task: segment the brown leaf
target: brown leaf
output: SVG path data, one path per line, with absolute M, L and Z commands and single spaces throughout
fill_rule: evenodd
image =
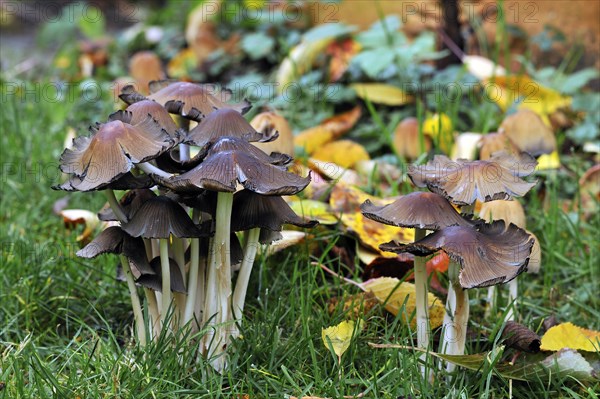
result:
M 344 314 L 353 319 L 359 318 L 368 313 L 376 306 L 380 303 L 372 292 L 366 291 L 368 292 L 362 292 L 354 295 L 330 298 L 327 307 L 329 314 L 333 314 L 338 306 L 341 304 Z
M 525 326 L 513 321 L 508 321 L 502 333 L 502 338 L 506 346 L 511 348 L 530 353 L 536 353 L 540 351 L 541 339 L 537 334 Z
M 339 80 L 348 68 L 350 61 L 354 55 L 358 53 L 361 48 L 360 44 L 351 38 L 348 38 L 341 41 L 337 41 L 330 44 L 325 52 L 332 57 L 329 66 L 329 76 L 330 82 L 335 82 Z

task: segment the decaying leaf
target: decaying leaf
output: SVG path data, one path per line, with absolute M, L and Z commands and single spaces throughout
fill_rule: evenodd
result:
M 336 309 L 341 305 L 344 313 L 349 317 L 355 319 L 363 316 L 368 313 L 374 308 L 379 305 L 379 302 L 372 292 L 361 292 L 354 295 L 332 298 L 328 303 L 327 308 L 329 314 L 333 314 Z
M 335 82 L 339 80 L 348 68 L 351 58 L 360 51 L 361 47 L 358 42 L 351 38 L 348 38 L 343 40 L 334 42 L 329 45 L 326 51 L 327 54 L 331 56 L 329 67 L 329 78 L 330 82 Z
M 365 181 L 363 181 L 358 173 L 351 169 L 343 167 L 333 162 L 326 162 L 310 158 L 308 162 L 309 167 L 314 171 L 323 176 L 338 183 L 340 182 L 353 185 L 364 185 Z
M 504 343 L 507 347 L 526 352 L 535 353 L 539 352 L 541 343 L 540 338 L 537 334 L 525 326 L 513 321 L 508 321 L 505 326 L 502 333 L 502 338 L 504 339 Z
M 332 162 L 345 168 L 351 168 L 359 161 L 370 159 L 369 155 L 365 148 L 360 144 L 350 140 L 338 140 L 326 144 L 315 150 L 312 155 L 313 158 L 324 162 Z
M 393 202 L 393 199 L 382 199 L 368 194 L 355 186 L 342 183 L 337 183 L 332 187 L 329 202 L 331 209 L 335 212 L 356 212 L 360 211 L 360 205 L 369 200 L 376 205 L 385 205 Z
M 415 318 L 411 316 L 416 310 L 416 290 L 414 284 L 403 282 L 395 278 L 381 277 L 382 278 L 372 279 L 359 284 L 365 291 L 372 292 L 375 296 L 385 307 L 388 311 L 394 315 L 398 315 L 404 304 L 405 313 L 402 318 L 403 322 L 410 319 L 411 328 L 415 328 Z M 428 301 L 430 324 L 432 329 L 442 326 L 445 310 L 443 302 L 432 293 L 428 293 Z
M 280 232 L 282 238 L 272 243 L 266 247 L 266 252 L 267 256 L 271 256 L 273 254 L 282 250 L 298 244 L 303 241 L 306 236 L 306 233 L 300 231 L 292 230 L 284 230 Z M 262 252 L 262 249 L 258 252 Z
M 335 354 L 340 358 L 349 347 L 352 339 L 363 327 L 364 323 L 359 318 L 358 325 L 352 320 L 342 322 L 337 325 L 322 329 L 322 339 L 325 347 L 329 349 L 331 344 L 331 346 Z
M 600 332 L 586 329 L 576 326 L 570 322 L 565 322 L 551 328 L 543 335 L 541 342 L 541 350 L 557 351 L 567 348 L 592 352 L 596 352 L 600 350 Z
M 360 242 L 372 250 L 378 251 L 381 256 L 390 257 L 396 257 L 395 253 L 381 251 L 378 246 L 383 242 L 389 242 L 388 239 L 405 242 L 412 242 L 414 239 L 414 229 L 404 228 L 386 225 L 367 218 L 360 212 L 344 213 L 341 216 L 341 222 L 348 231 L 356 234 Z
M 90 211 L 82 209 L 65 209 L 67 210 L 62 210 L 58 213 L 63 219 L 65 225 L 69 230 L 80 224 L 84 226 L 83 232 L 77 236 L 76 241 L 84 243 L 84 244 L 90 241 L 92 233 L 99 225 L 101 223 L 96 214 Z
M 367 100 L 373 103 L 391 106 L 401 106 L 410 103 L 415 99 L 414 98 L 399 88 L 391 85 L 378 83 L 355 83 L 349 86 L 356 91 L 358 97 L 362 99 Z

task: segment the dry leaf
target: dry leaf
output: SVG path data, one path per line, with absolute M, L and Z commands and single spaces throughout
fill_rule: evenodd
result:
M 329 82 L 335 82 L 339 80 L 348 68 L 351 58 L 359 52 L 361 48 L 359 43 L 351 38 L 348 38 L 344 40 L 331 43 L 328 47 L 326 53 L 331 56 L 329 68 Z
M 253 128 L 262 133 L 268 136 L 272 136 L 276 130 L 279 134 L 279 137 L 273 141 L 261 143 L 259 141 L 251 144 L 259 148 L 268 154 L 275 152 L 282 153 L 293 157 L 294 153 L 294 137 L 290 125 L 284 117 L 274 112 L 262 112 L 254 117 L 250 123 Z
M 410 283 L 404 282 L 400 283 L 399 279 L 387 277 L 380 277 L 382 278 L 373 279 L 366 281 L 360 285 L 365 291 L 372 292 L 375 296 L 385 307 L 392 315 L 397 315 L 404 304 L 406 314 L 402 318 L 403 321 L 408 320 L 415 311 L 416 305 L 416 296 L 415 285 Z M 442 325 L 445 311 L 445 308 L 441 300 L 431 293 L 428 293 L 428 300 L 430 324 L 430 328 L 434 329 Z M 415 328 L 415 318 L 412 318 L 410 322 L 411 327 Z
M 282 250 L 298 244 L 302 242 L 306 236 L 306 233 L 300 231 L 290 230 L 284 230 L 280 232 L 282 238 L 272 243 L 266 247 L 266 252 L 267 256 L 271 256 L 273 254 Z M 261 245 L 260 253 L 264 252 L 263 251 L 263 247 Z
M 342 183 L 337 183 L 332 187 L 329 202 L 331 209 L 335 212 L 342 212 L 346 213 L 351 212 L 356 212 L 360 211 L 360 207 L 366 200 L 370 200 L 374 204 L 379 206 L 388 204 L 393 202 L 393 199 L 382 199 L 368 194 L 355 186 Z
M 281 63 L 276 75 L 277 87 L 279 94 L 287 89 L 290 84 L 295 84 L 299 77 L 311 69 L 315 60 L 327 47 L 335 38 L 329 37 L 313 41 L 304 40 L 292 49 L 289 54 Z
M 324 120 L 320 125 L 332 132 L 337 139 L 346 133 L 356 125 L 362 114 L 361 108 L 358 105 L 350 110 L 333 116 Z
M 541 349 L 543 350 L 558 351 L 564 348 L 569 348 L 577 350 L 582 350 L 592 352 L 600 351 L 600 332 L 598 331 L 589 330 L 576 326 L 570 322 L 562 323 L 549 329 L 542 338 L 541 343 Z
M 349 317 L 356 319 L 370 312 L 374 307 L 379 305 L 379 302 L 372 292 L 360 292 L 358 294 L 336 298 L 332 298 L 328 303 L 328 307 L 327 307 L 329 314 L 333 314 L 341 302 L 343 311 Z
M 90 241 L 92 234 L 101 222 L 98 218 L 96 214 L 90 211 L 82 209 L 69 209 L 65 210 L 61 210 L 59 214 L 63 219 L 65 226 L 70 230 L 74 228 L 78 225 L 83 225 L 84 229 L 82 233 L 76 237 L 76 241 L 84 243 L 84 244 Z
M 354 107 L 352 110 L 339 114 L 325 120 L 317 126 L 305 130 L 294 137 L 294 145 L 303 148 L 307 154 L 311 154 L 324 145 L 340 137 L 350 130 L 357 122 L 361 115 L 360 107 Z
M 330 343 L 335 354 L 340 358 L 349 347 L 352 339 L 355 334 L 355 329 L 358 333 L 363 327 L 364 323 L 359 319 L 357 327 L 354 321 L 351 320 L 342 322 L 337 325 L 322 329 L 322 339 L 326 348 L 330 349 Z
M 379 244 L 393 240 L 406 243 L 414 241 L 414 229 L 397 227 L 383 224 L 367 218 L 359 211 L 352 213 L 343 213 L 341 216 L 342 223 L 347 230 L 356 234 L 360 242 L 369 248 L 378 252 L 381 256 L 388 257 L 396 257 L 396 254 L 379 250 Z
M 506 112 L 515 102 L 519 102 L 518 109 L 529 109 L 539 114 L 547 125 L 551 126 L 549 119 L 549 115 L 561 108 L 570 106 L 571 102 L 571 98 L 567 96 L 563 96 L 559 93 L 549 88 L 542 86 L 541 84 L 526 76 L 498 76 L 491 80 L 487 80 L 485 85 L 487 97 L 498 104 L 502 110 Z
M 355 83 L 350 85 L 356 92 L 358 97 L 365 100 L 368 100 L 373 103 L 391 106 L 400 106 L 413 102 L 413 97 L 409 95 L 398 87 L 390 85 L 378 83 Z
M 540 349 L 540 337 L 534 332 L 525 326 L 513 321 L 508 321 L 505 326 L 502 333 L 502 338 L 506 346 L 512 348 L 522 351 L 532 353 L 537 353 Z
M 358 161 L 369 160 L 370 158 L 368 153 L 364 147 L 358 143 L 350 140 L 338 140 L 326 144 L 316 150 L 312 155 L 313 158 L 324 162 L 332 162 L 346 168 L 352 168 Z
M 560 157 L 558 152 L 556 150 L 549 154 L 544 154 L 537 158 L 538 162 L 536 166 L 536 171 L 545 170 L 559 169 L 561 165 L 560 161 Z

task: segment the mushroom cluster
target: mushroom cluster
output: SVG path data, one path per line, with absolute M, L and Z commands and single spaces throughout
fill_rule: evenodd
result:
M 448 275 L 450 281 L 446 308 L 447 312 L 442 333 L 442 352 L 459 355 L 464 353 L 469 307 L 467 289 L 486 287 L 511 281 L 526 269 L 531 255 L 534 242 L 533 236 L 515 224 L 508 224 L 501 220 L 488 223 L 473 218 L 473 207 L 476 201 L 509 200 L 527 193 L 535 184 L 521 179 L 533 171 L 536 161 L 525 153 L 516 158 L 504 152 L 494 154 L 489 160 L 481 161 L 451 160 L 444 156 L 436 155 L 430 163 L 412 168 L 407 175 L 417 187 L 427 187 L 431 192 L 416 192 L 403 196 L 391 204 L 381 207 L 374 206 L 367 201 L 362 206 L 363 215 L 382 223 L 416 229 L 415 242 L 411 244 L 386 243 L 379 246 L 382 250 L 400 253 L 410 252 L 415 256 L 416 312 L 418 345 L 426 349 L 429 344 L 429 331 L 427 303 L 428 282 L 425 266 L 426 257 L 441 250 L 447 253 L 451 260 Z M 456 211 L 454 207 L 460 207 L 462 215 Z M 448 371 L 454 367 L 449 364 Z
M 129 288 L 135 321 L 137 339 L 142 346 L 159 336 L 185 328 L 193 331 L 208 330 L 202 339 L 200 351 L 219 372 L 227 366 L 225 351 L 231 339 L 237 336 L 254 259 L 261 244 L 268 244 L 281 238 L 280 232 L 285 223 L 308 229 L 317 223 L 297 216 L 280 196 L 299 193 L 311 180 L 288 172 L 287 167 L 293 159 L 288 155 L 275 152 L 268 154 L 249 142 L 269 142 L 278 138 L 278 131 L 271 129 L 265 133 L 255 130 L 243 116 L 250 104 L 231 104 L 229 91 L 216 92 L 214 86 L 184 82 L 158 81 L 149 83 L 150 95 L 146 97 L 129 87 L 124 88 L 120 98 L 128 104 L 127 108 L 110 115 L 106 123 L 99 123 L 91 128 L 91 136 L 76 137 L 71 148 L 65 149 L 60 160 L 60 169 L 69 175 L 68 182 L 53 188 L 68 191 L 105 191 L 110 208 L 99 212 L 99 218 L 114 222 L 76 255 L 90 259 L 105 253 L 120 254 L 122 271 Z M 119 201 L 113 190 L 127 190 Z M 144 293 L 144 301 L 137 295 L 140 285 Z M 237 269 L 235 284 L 231 281 Z M 190 130 L 191 120 L 197 125 Z

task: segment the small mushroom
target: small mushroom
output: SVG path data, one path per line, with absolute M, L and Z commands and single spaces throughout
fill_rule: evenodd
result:
M 505 133 L 489 133 L 482 136 L 479 142 L 479 159 L 484 160 L 490 159 L 493 154 L 500 151 L 504 151 L 511 155 L 518 155 L 521 151 Z
M 150 114 L 169 135 L 176 144 L 183 138 L 183 134 L 177 126 L 165 108 L 161 105 L 154 101 L 148 100 L 143 100 L 130 105 L 123 111 L 118 111 L 112 114 L 113 116 L 109 117 L 109 121 L 112 118 L 123 120 L 121 115 L 125 113 L 131 113 L 131 124 L 136 124 L 142 122 Z
M 526 109 L 520 109 L 520 110 L 504 119 L 497 131 L 506 135 L 521 151 L 526 152 L 534 156 L 538 156 L 544 154 L 549 154 L 556 150 L 557 146 L 555 135 L 550 128 L 546 125 L 538 114 L 533 111 Z
M 423 133 L 419 136 L 419 120 L 413 117 L 408 117 L 401 121 L 394 132 L 393 145 L 395 152 L 405 159 L 412 160 L 417 159 L 422 154 L 427 152 L 431 149 L 432 143 L 431 137 Z
M 529 162 L 525 165 L 535 164 L 533 160 L 524 155 L 519 159 L 509 157 L 506 153 L 497 153 L 489 160 L 468 161 L 460 159 L 454 162 L 444 155 L 436 155 L 432 161 L 422 166 L 417 166 L 407 174 L 417 187 L 427 187 L 432 191 L 443 195 L 448 198 L 454 203 L 460 205 L 472 205 L 477 199 L 483 202 L 501 199 L 509 199 L 526 194 L 536 183 L 529 183 L 519 178 L 524 172 L 524 158 Z
M 466 289 L 500 284 L 510 281 L 526 269 L 531 253 L 534 242 L 533 238 L 524 230 L 519 228 L 513 224 L 507 226 L 504 221 L 497 221 L 490 224 L 483 224 L 477 227 L 459 226 L 450 226 L 433 233 L 421 240 L 409 245 L 391 243 L 381 245 L 381 249 L 398 253 L 408 252 L 418 256 L 428 256 L 439 250 L 444 250 L 452 260 L 456 261 L 461 267 L 459 275 L 459 281 L 462 287 Z
M 139 86 L 144 93 L 148 92 L 148 85 L 151 81 L 163 79 L 165 78 L 160 58 L 152 51 L 140 51 L 132 55 L 129 61 L 129 73 L 137 82 Z

